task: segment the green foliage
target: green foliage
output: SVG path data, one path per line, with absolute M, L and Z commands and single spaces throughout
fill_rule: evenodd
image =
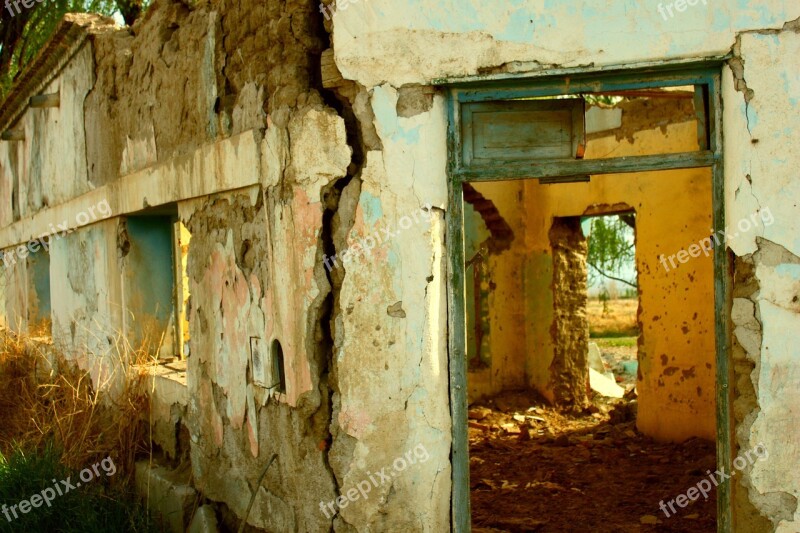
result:
M 31 8 L 27 9 L 21 4 L 19 14 L 12 6 L 13 18 L 6 8 L 4 2 L 0 2 L 1 15 L 0 30 L 0 99 L 4 99 L 16 76 L 37 54 L 50 37 L 65 14 L 72 12 L 89 12 L 112 16 L 118 9 L 117 0 L 47 0 L 43 3 L 35 2 Z M 118 0 L 126 6 L 131 3 L 130 0 Z
M 596 106 L 600 105 L 610 107 L 612 107 L 625 100 L 626 99 L 622 97 L 602 94 L 596 94 L 593 93 L 589 94 L 583 95 L 585 100 L 586 100 L 587 104 Z
M 68 533 L 84 533 L 129 532 L 133 533 L 156 532 L 155 527 L 143 509 L 131 496 L 110 487 L 104 471 L 100 469 L 100 476 L 62 495 L 55 495 L 49 507 L 43 503 L 23 514 L 17 509 L 17 518 L 7 509 L 11 522 L 0 512 L 0 533 L 53 531 Z M 60 453 L 51 443 L 39 452 L 30 452 L 16 447 L 8 458 L 0 454 L 0 505 L 18 505 L 21 500 L 30 500 L 31 496 L 55 485 L 54 481 L 66 480 L 69 475 L 72 485 L 79 481 L 78 472 L 71 472 L 59 462 Z
M 624 267 L 633 264 L 635 260 L 634 235 L 635 215 L 631 214 L 618 215 L 594 217 L 590 219 L 590 225 L 587 262 L 590 266 L 589 275 L 591 281 L 598 281 L 604 278 L 613 279 L 627 284 L 636 288 L 636 280 L 630 280 L 617 277 Z

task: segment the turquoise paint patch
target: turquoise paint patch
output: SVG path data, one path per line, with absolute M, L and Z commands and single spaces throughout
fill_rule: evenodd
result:
M 770 26 L 777 22 L 785 21 L 785 17 L 783 12 L 771 12 L 766 5 L 753 5 L 752 0 L 737 0 L 737 7 L 736 28 L 740 30 L 753 27 Z
M 425 28 L 431 28 L 444 32 L 467 32 L 485 29 L 484 17 L 476 11 L 475 6 L 470 3 L 457 3 L 451 0 L 445 0 L 439 3 L 435 9 L 431 9 L 431 5 L 420 0 L 408 0 L 406 10 L 412 13 L 425 13 L 425 17 L 420 17 L 420 21 Z M 456 12 L 460 16 L 453 16 Z M 416 18 L 412 17 L 412 21 Z
M 370 228 L 374 227 L 379 219 L 383 217 L 382 205 L 379 198 L 366 191 L 362 191 L 360 195 L 359 204 L 362 210 L 364 222 Z
M 796 281 L 800 281 L 800 265 L 794 264 L 780 264 L 775 269 L 778 274 L 783 277 L 787 277 L 791 278 Z
M 373 92 L 373 110 L 377 121 L 382 132 L 390 137 L 392 141 L 398 142 L 403 141 L 408 144 L 418 144 L 420 140 L 420 133 L 421 125 L 417 125 L 410 129 L 405 129 L 400 125 L 396 110 L 396 106 L 385 89 L 378 87 Z
M 497 34 L 497 39 L 514 42 L 531 42 L 534 37 L 536 25 L 542 23 L 538 18 L 535 21 L 527 10 L 519 9 L 509 14 L 508 22 L 503 30 Z
M 402 139 L 404 141 L 408 144 L 418 144 L 420 140 L 420 131 L 421 125 L 418 125 L 409 130 L 407 130 L 398 124 L 397 128 L 394 135 L 392 136 L 392 140 L 395 141 Z
M 390 267 L 394 269 L 398 268 L 400 263 L 400 258 L 398 254 L 393 249 L 389 249 L 387 256 L 387 261 Z M 397 287 L 394 288 L 397 289 Z
M 711 29 L 715 32 L 725 32 L 731 30 L 731 23 L 732 23 L 730 14 L 726 11 L 719 9 L 712 10 L 713 17 L 711 23 Z
M 583 4 L 581 11 L 583 19 L 588 21 L 595 20 L 602 17 L 605 13 L 598 10 L 587 4 Z
M 784 82 L 784 89 L 787 94 L 790 103 L 793 107 L 797 107 L 800 102 L 797 95 L 800 93 L 800 76 L 795 71 L 795 75 L 797 78 L 797 80 L 793 82 L 789 80 L 788 73 L 785 71 L 781 72 L 781 77 Z M 793 91 L 795 84 L 799 90 Z
M 752 105 L 746 106 L 746 113 L 748 124 L 748 129 L 752 132 L 754 128 L 758 125 L 758 118 L 757 114 Z
M 390 100 L 387 90 L 381 87 L 377 87 L 373 90 L 372 99 L 372 107 L 377 121 L 381 129 L 392 135 L 397 126 L 397 116 L 395 107 Z

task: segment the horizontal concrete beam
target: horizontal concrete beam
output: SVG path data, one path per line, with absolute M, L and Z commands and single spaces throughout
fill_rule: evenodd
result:
M 3 131 L 0 135 L 0 139 L 6 141 L 24 141 L 25 137 L 23 130 L 19 129 L 20 130 L 9 130 Z
M 52 93 L 32 96 L 29 101 L 29 107 L 34 108 L 59 107 L 60 103 L 60 95 L 57 91 L 56 93 Z
M 116 181 L 58 205 L 41 210 L 0 230 L 0 249 L 23 244 L 34 238 L 87 225 L 76 222 L 76 216 L 92 208 L 95 215 L 91 220 L 92 224 L 102 220 L 140 211 L 144 209 L 231 190 L 239 189 L 258 184 L 261 176 L 261 133 L 257 130 L 250 130 L 224 140 L 202 146 L 189 155 L 173 159 L 122 177 Z M 106 215 L 99 213 L 96 207 L 104 201 L 108 202 L 110 214 Z

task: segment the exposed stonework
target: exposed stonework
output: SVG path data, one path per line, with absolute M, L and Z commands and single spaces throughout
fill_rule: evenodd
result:
M 775 302 L 771 293 L 766 294 L 760 287 L 761 279 L 774 277 L 774 269 L 784 269 L 792 265 L 800 265 L 800 259 L 782 247 L 763 239 L 758 239 L 758 252 L 737 259 L 732 314 L 735 341 L 733 347 L 735 386 L 734 416 L 736 421 L 737 444 L 740 450 L 751 449 L 760 442 L 758 434 L 754 427 L 761 411 L 758 399 L 759 383 L 764 375 L 761 359 L 763 328 L 762 305 L 768 309 L 775 305 L 793 307 L 800 312 L 800 287 L 795 283 L 779 293 L 784 303 Z M 781 521 L 791 521 L 798 504 L 797 496 L 788 492 L 774 491 L 764 492 L 758 488 L 762 479 L 753 479 L 755 468 L 749 468 L 737 481 L 735 492 L 735 501 L 740 511 L 738 526 L 748 531 L 773 531 L 773 527 Z M 781 454 L 782 449 L 776 449 L 775 453 Z
M 554 308 L 554 319 L 551 330 L 556 350 L 550 369 L 555 403 L 576 411 L 582 410 L 588 403 L 587 389 L 588 379 L 588 346 L 589 326 L 586 313 L 587 299 L 587 269 L 586 258 L 588 251 L 587 241 L 582 233 L 579 216 L 566 218 L 555 218 L 549 233 L 553 257 L 553 280 L 552 284 Z

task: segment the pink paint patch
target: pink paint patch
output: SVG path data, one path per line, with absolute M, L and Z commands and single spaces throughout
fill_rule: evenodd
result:
M 342 410 L 339 415 L 339 424 L 347 433 L 356 438 L 363 438 L 367 429 L 371 423 L 371 418 L 366 412 L 362 411 Z
M 250 450 L 253 457 L 258 457 L 259 452 L 257 436 L 256 437 L 255 431 L 248 417 L 245 423 L 247 431 L 248 438 L 250 446 Z

